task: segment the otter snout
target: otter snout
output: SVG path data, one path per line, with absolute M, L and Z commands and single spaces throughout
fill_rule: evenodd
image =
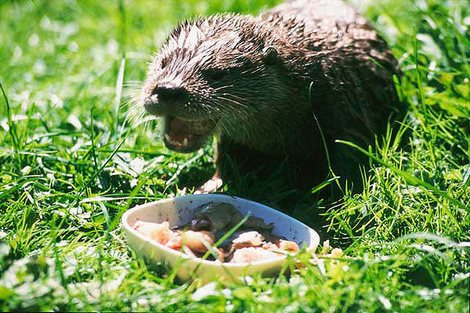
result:
M 155 88 L 154 93 L 158 95 L 159 100 L 164 103 L 186 102 L 188 98 L 188 93 L 185 89 L 181 87 L 162 86 Z
M 150 113 L 154 115 L 161 116 L 161 115 L 170 114 L 175 110 L 175 106 L 184 105 L 188 101 L 189 97 L 189 93 L 183 87 L 170 84 L 159 84 L 152 90 L 150 94 L 144 98 L 144 106 L 146 110 Z
M 192 152 L 200 148 L 210 136 L 215 125 L 212 120 L 206 118 L 197 120 L 193 120 L 186 118 L 188 111 L 186 107 L 190 100 L 190 93 L 180 84 L 172 82 L 165 83 L 165 82 L 149 80 L 142 90 L 143 105 L 148 112 L 153 115 L 162 117 L 163 123 L 163 139 L 167 148 L 183 153 Z

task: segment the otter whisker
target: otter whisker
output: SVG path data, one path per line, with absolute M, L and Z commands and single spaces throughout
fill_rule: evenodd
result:
M 227 97 L 231 97 L 236 99 L 241 102 L 246 102 L 247 100 L 247 98 L 240 96 L 239 96 L 235 94 L 225 93 L 220 94 Z
M 235 86 L 233 85 L 226 85 L 218 87 L 213 90 L 214 92 L 218 92 L 222 90 L 229 89 L 227 88 L 232 88 Z

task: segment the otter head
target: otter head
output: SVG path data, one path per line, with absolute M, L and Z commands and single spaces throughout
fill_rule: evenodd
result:
M 273 65 L 276 61 L 276 50 L 265 43 L 265 33 L 259 21 L 255 17 L 236 15 L 218 15 L 212 17 L 185 22 L 172 31 L 166 42 L 151 62 L 141 96 L 144 107 L 150 114 L 163 117 L 164 125 L 164 142 L 168 148 L 181 152 L 189 152 L 199 149 L 214 132 L 236 132 L 236 136 L 249 138 L 255 126 L 250 119 L 258 115 L 269 120 L 268 112 L 275 111 L 272 98 L 282 91 L 275 75 L 271 74 Z M 266 102 L 270 106 L 267 111 L 262 104 Z

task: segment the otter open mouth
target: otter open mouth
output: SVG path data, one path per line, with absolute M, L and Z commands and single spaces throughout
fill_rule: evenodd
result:
M 164 142 L 167 148 L 178 152 L 187 153 L 192 152 L 202 147 L 203 145 L 209 137 L 215 124 L 210 120 L 191 121 L 183 120 L 179 118 L 167 115 L 163 117 L 164 123 Z

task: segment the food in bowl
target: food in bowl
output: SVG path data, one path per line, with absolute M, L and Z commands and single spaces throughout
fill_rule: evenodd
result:
M 290 253 L 300 251 L 297 243 L 272 234 L 273 224 L 267 224 L 260 217 L 244 216 L 231 204 L 223 202 L 216 202 L 202 205 L 200 210 L 193 216 L 189 223 L 182 225 L 171 225 L 166 221 L 161 223 L 138 221 L 134 224 L 134 229 L 149 238 L 172 249 L 180 251 L 194 258 L 204 258 L 231 263 L 248 263 L 278 258 Z
M 228 203 L 236 208 L 243 216 L 258 217 L 266 224 L 274 227 L 271 232 L 279 237 L 295 242 L 307 252 L 314 252 L 319 245 L 320 239 L 316 231 L 292 217 L 259 203 L 231 195 L 215 194 L 200 194 L 198 195 L 186 195 L 178 197 L 164 199 L 136 206 L 125 212 L 122 217 L 122 226 L 130 247 L 151 266 L 163 263 L 176 272 L 176 276 L 182 281 L 190 281 L 196 279 L 201 282 L 220 281 L 242 281 L 244 277 L 257 274 L 267 277 L 273 277 L 279 274 L 287 263 L 288 255 L 254 262 L 235 263 L 206 260 L 198 257 L 191 257 L 182 250 L 175 250 L 161 244 L 136 230 L 134 226 L 140 221 L 158 223 L 169 222 L 169 228 L 173 231 L 172 225 L 180 226 L 189 224 L 196 214 L 208 204 L 221 202 Z

